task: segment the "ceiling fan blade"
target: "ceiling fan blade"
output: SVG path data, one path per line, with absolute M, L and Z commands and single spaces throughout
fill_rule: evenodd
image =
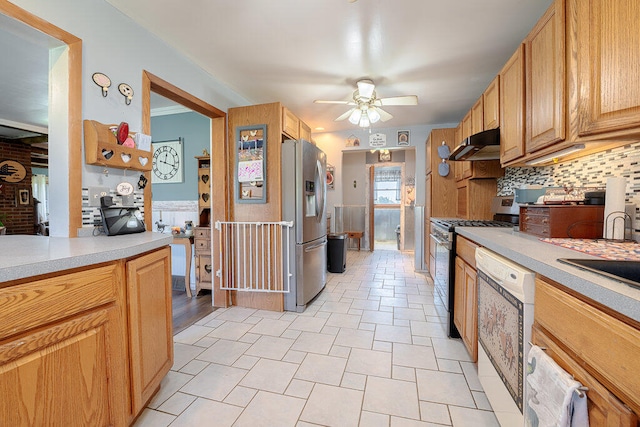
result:
M 406 96 L 400 96 L 392 97 L 377 99 L 376 101 L 376 105 L 387 106 L 395 106 L 414 105 L 418 105 L 418 99 L 416 95 L 410 95 Z
M 352 101 L 340 101 L 320 100 L 314 100 L 314 103 L 321 104 L 331 104 L 350 105 L 354 105 L 356 104 Z
M 372 81 L 368 80 L 361 80 L 357 82 L 358 91 L 358 95 L 362 98 L 366 100 L 370 100 L 372 96 L 374 91 L 375 86 Z
M 357 107 L 354 107 L 349 110 L 334 120 L 335 121 L 339 121 L 347 119 L 356 108 Z
M 376 111 L 380 114 L 380 119 L 383 123 L 384 122 L 389 120 L 394 117 L 389 113 L 385 111 L 378 107 L 375 107 Z

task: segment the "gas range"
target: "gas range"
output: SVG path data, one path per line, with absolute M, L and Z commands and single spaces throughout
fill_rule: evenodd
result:
M 431 218 L 431 222 L 436 224 L 441 227 L 447 229 L 447 231 L 454 231 L 456 227 L 513 227 L 513 223 L 509 222 L 493 220 L 471 220 L 455 218 Z

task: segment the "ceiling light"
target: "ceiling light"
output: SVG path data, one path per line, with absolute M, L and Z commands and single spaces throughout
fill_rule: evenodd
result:
M 365 110 L 362 115 L 360 119 L 359 126 L 365 128 L 370 126 L 370 121 L 367 113 Z
M 358 108 L 355 108 L 349 117 L 349 120 L 352 124 L 357 125 L 360 121 L 362 114 L 362 110 Z
M 584 149 L 586 145 L 582 144 L 577 144 L 562 150 L 554 153 L 526 162 L 526 165 L 536 165 L 550 161 L 553 161 L 553 163 L 557 163 L 559 158 L 576 152 Z
M 317 127 L 313 130 L 319 131 L 323 131 L 326 129 L 323 127 Z
M 371 123 L 375 123 L 379 121 L 381 117 L 379 113 L 375 108 L 371 107 L 369 107 L 369 109 L 367 111 L 368 116 Z

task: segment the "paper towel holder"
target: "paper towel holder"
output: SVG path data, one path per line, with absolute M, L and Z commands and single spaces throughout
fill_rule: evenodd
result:
M 629 240 L 633 241 L 633 233 L 632 220 L 631 216 L 627 213 L 622 211 L 614 211 L 609 213 L 605 219 L 605 227 L 603 239 L 611 241 L 616 241 L 620 242 Z M 618 224 L 618 219 L 623 221 L 622 225 L 623 227 L 622 239 L 616 239 L 612 236 L 616 236 L 616 224 Z M 610 220 L 612 221 L 611 234 L 613 235 L 609 238 L 608 231 L 609 227 L 606 227 Z M 626 237 L 627 229 L 629 229 L 630 236 L 628 240 Z M 628 221 L 629 227 L 627 227 L 627 219 Z

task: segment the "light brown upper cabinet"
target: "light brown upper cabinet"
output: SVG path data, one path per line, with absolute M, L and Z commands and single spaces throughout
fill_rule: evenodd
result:
M 299 118 L 294 114 L 286 107 L 282 107 L 282 133 L 286 136 L 292 139 L 299 139 Z
M 301 120 L 299 120 L 299 138 L 305 140 L 309 142 L 313 142 L 311 139 L 311 128 L 305 123 Z
M 520 46 L 500 71 L 499 78 L 500 92 L 499 90 L 500 128 L 500 160 L 503 165 L 520 157 L 524 154 L 524 124 L 525 93 L 524 84 L 524 43 Z
M 565 0 L 555 0 L 550 7 L 525 39 L 525 55 L 526 119 L 525 130 L 526 152 L 531 153 L 565 139 L 565 108 L 566 104 L 565 87 Z
M 499 75 L 494 78 L 494 79 L 488 86 L 483 95 L 483 110 L 484 124 L 483 129 L 486 130 L 498 128 L 500 126 L 499 113 Z
M 568 39 L 570 79 L 569 77 L 571 134 L 573 140 L 586 140 L 610 138 L 637 141 L 640 134 L 640 80 L 637 75 L 640 68 L 640 32 L 637 27 L 640 20 L 640 2 L 636 0 L 568 0 Z
M 472 107 L 471 110 L 471 135 L 484 131 L 484 120 L 483 97 L 481 96 Z

